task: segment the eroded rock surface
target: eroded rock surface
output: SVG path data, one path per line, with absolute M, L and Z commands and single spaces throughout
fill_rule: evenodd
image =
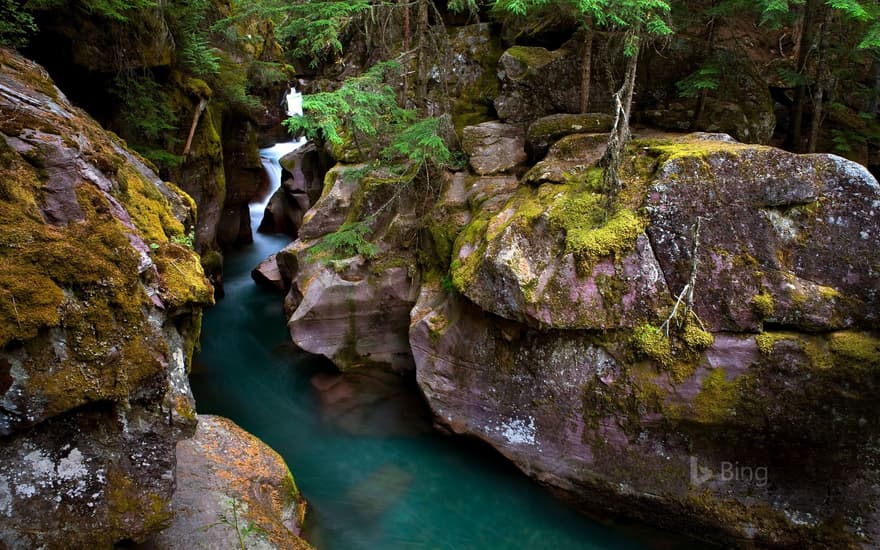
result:
M 199 549 L 238 548 L 243 542 L 248 549 L 271 550 L 305 550 L 312 547 L 299 537 L 305 513 L 305 504 L 282 457 L 264 443 L 229 420 L 218 416 L 198 415 L 198 428 L 193 437 L 179 442 L 176 449 L 177 467 L 177 487 L 172 502 L 174 517 L 172 524 L 140 548 L 147 549 Z
M 170 519 L 169 503 L 174 481 L 174 445 L 195 429 L 194 405 L 186 374 L 199 329 L 202 306 L 213 303 L 212 290 L 193 251 L 172 241 L 183 239 L 195 221 L 191 199 L 172 185 L 163 183 L 136 155 L 65 99 L 39 66 L 0 48 L 0 296 L 0 371 L 0 431 L 4 437 L 0 449 L 0 543 L 9 547 L 108 547 L 122 540 L 141 541 Z
M 453 431 L 486 440 L 531 476 L 560 491 L 584 509 L 600 513 L 620 513 L 698 536 L 711 532 L 716 543 L 842 547 L 879 541 L 877 446 L 880 435 L 876 399 L 880 349 L 876 312 L 880 188 L 872 176 L 858 165 L 831 155 L 796 155 L 768 147 L 742 145 L 723 135 L 658 136 L 634 141 L 627 154 L 618 206 L 604 215 L 600 170 L 590 166 L 597 158 L 595 138 L 573 134 L 554 143 L 544 162 L 557 175 L 544 181 L 526 174 L 523 182 L 482 196 L 467 175 L 449 178 L 435 210 L 430 233 L 452 260 L 448 278 L 427 277 L 412 316 L 410 335 L 418 381 L 439 422 Z M 672 318 L 668 336 L 662 325 L 691 275 L 696 220 L 701 219 L 693 316 Z

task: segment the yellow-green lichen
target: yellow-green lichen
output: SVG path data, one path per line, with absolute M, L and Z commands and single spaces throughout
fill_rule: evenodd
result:
M 767 356 L 771 355 L 777 341 L 797 339 L 797 335 L 791 333 L 763 332 L 755 336 L 755 342 L 758 350 L 763 354 Z
M 662 367 L 671 368 L 674 363 L 671 340 L 666 336 L 662 330 L 650 324 L 643 324 L 636 327 L 633 331 L 631 339 L 631 344 L 633 348 L 639 355 L 656 360 Z
M 166 243 L 154 251 L 154 259 L 160 276 L 160 293 L 164 303 L 173 308 L 178 308 L 188 304 L 197 304 L 210 305 L 214 303 L 212 287 L 206 279 L 198 256 L 184 246 L 172 243 Z
M 695 420 L 708 424 L 716 424 L 721 423 L 733 414 L 739 397 L 739 384 L 737 380 L 728 381 L 726 372 L 722 367 L 710 371 L 703 379 L 700 393 L 694 398 L 693 409 Z
M 709 332 L 704 330 L 692 323 L 688 323 L 682 332 L 681 336 L 686 346 L 692 350 L 697 351 L 701 351 L 706 349 L 714 343 L 714 336 Z
M 762 320 L 773 316 L 775 311 L 775 302 L 773 296 L 766 292 L 762 292 L 752 297 L 751 301 L 751 305 L 754 311 Z
M 611 255 L 619 256 L 633 249 L 637 238 L 645 229 L 647 222 L 635 212 L 627 208 L 619 208 L 606 219 L 606 199 L 604 195 L 591 191 L 577 191 L 570 185 L 550 204 L 549 215 L 551 225 L 564 230 L 566 235 L 566 251 L 574 254 L 582 268 L 586 271 L 598 260 Z
M 850 331 L 843 331 L 831 334 L 828 339 L 830 351 L 834 354 L 837 362 L 844 363 L 856 367 L 880 367 L 880 339 L 870 333 Z

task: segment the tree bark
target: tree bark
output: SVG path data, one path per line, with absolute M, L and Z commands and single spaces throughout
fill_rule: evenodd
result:
M 409 52 L 411 47 L 411 30 L 410 13 L 409 0 L 400 0 L 399 3 L 403 11 L 403 52 Z M 409 67 L 405 67 L 403 73 L 403 85 L 401 90 L 400 105 L 405 108 L 407 99 L 409 94 L 409 80 L 408 75 L 409 71 Z
M 821 6 L 820 0 L 808 0 L 804 10 L 800 45 L 798 49 L 797 70 L 806 81 L 797 84 L 795 88 L 794 100 L 790 112 L 790 123 L 788 141 L 789 147 L 796 152 L 803 152 L 803 126 L 804 106 L 808 97 L 808 64 L 810 56 L 813 55 L 816 45 L 816 28 L 817 11 Z
M 823 116 L 823 101 L 826 93 L 830 90 L 832 83 L 832 76 L 827 53 L 827 44 L 834 15 L 834 10 L 825 5 L 823 21 L 817 32 L 816 82 L 814 87 L 809 138 L 807 148 L 807 153 L 814 153 L 817 147 Z
M 634 89 L 640 50 L 640 45 L 637 41 L 633 55 L 627 59 L 626 75 L 620 89 L 615 94 L 615 122 L 609 137 L 607 150 L 603 158 L 603 182 L 606 195 L 605 215 L 606 221 L 613 212 L 621 185 L 619 175 L 623 151 L 630 136 L 630 128 L 629 123 L 634 93 Z
M 418 68 L 417 81 L 418 98 L 424 101 L 427 97 L 427 90 L 429 57 L 428 55 L 429 51 L 428 34 L 429 30 L 428 17 L 428 0 L 418 0 L 417 19 L 417 30 L 419 42 L 418 47 Z
M 186 157 L 189 153 L 197 126 L 201 116 L 207 105 L 208 100 L 204 98 L 201 98 L 193 117 L 193 119 L 186 143 L 183 152 L 183 156 Z
M 708 95 L 708 90 L 704 88 L 700 90 L 694 112 L 693 118 L 691 122 L 691 130 L 693 131 L 697 129 L 699 122 L 703 115 Z M 708 22 L 709 32 L 706 42 L 706 48 L 704 54 L 704 59 L 710 59 L 713 52 L 717 34 L 716 31 L 715 19 L 713 18 Z M 715 2 L 711 7 L 715 7 Z
M 588 18 L 584 24 L 584 28 L 585 34 L 583 44 L 582 62 L 581 71 L 581 85 L 580 108 L 581 113 L 587 113 L 589 108 L 591 80 L 592 50 L 593 37 L 592 22 L 592 18 Z

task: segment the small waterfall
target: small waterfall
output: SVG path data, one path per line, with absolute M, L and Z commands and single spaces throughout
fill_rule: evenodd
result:
M 269 178 L 269 189 L 263 200 L 249 204 L 252 229 L 259 227 L 267 205 L 272 196 L 281 184 L 282 167 L 279 163 L 279 159 L 307 143 L 304 136 L 296 141 L 278 143 L 268 148 L 260 149 L 260 155 L 262 164 Z M 292 87 L 285 97 L 287 116 L 302 115 L 302 94 Z

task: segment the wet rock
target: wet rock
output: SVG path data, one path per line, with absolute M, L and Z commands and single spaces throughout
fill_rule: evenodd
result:
M 477 174 L 486 175 L 504 172 L 514 168 L 527 160 L 524 148 L 525 138 L 523 130 L 517 126 L 495 122 L 486 122 L 478 125 L 465 127 L 463 131 L 462 148 L 469 158 L 470 165 Z
M 847 358 L 856 348 L 865 351 L 861 365 L 880 364 L 876 337 L 843 332 L 827 337 L 772 336 L 769 344 L 745 335 L 716 335 L 715 342 L 692 365 L 692 374 L 677 382 L 674 373 L 633 361 L 627 332 L 543 331 L 495 317 L 456 294 L 446 293 L 437 281 L 426 283 L 413 313 L 410 335 L 418 381 L 438 421 L 453 432 L 486 440 L 530 476 L 550 486 L 583 509 L 592 513 L 621 514 L 699 537 L 711 531 L 715 541 L 731 544 L 838 546 L 880 535 L 880 517 L 872 511 L 880 495 L 873 480 L 877 474 L 871 443 L 879 426 L 866 427 L 875 381 Z M 862 390 L 845 397 L 837 391 L 845 378 Z M 827 365 L 817 380 L 818 364 Z M 828 416 L 825 404 L 838 412 Z
M 193 437 L 179 442 L 176 449 L 177 469 L 177 485 L 172 502 L 173 519 L 168 527 L 140 548 L 144 549 L 207 549 L 240 547 L 243 538 L 247 548 L 266 550 L 310 549 L 310 545 L 300 538 L 306 506 L 282 457 L 261 441 L 226 418 L 199 414 L 197 430 Z
M 191 199 L 172 184 L 165 183 L 120 141 L 67 101 L 38 66 L 5 49 L 0 49 L 0 295 L 0 364 L 5 372 L 0 399 L 0 456 L 0 545 L 11 547 L 108 547 L 123 540 L 139 542 L 161 527 L 170 515 L 168 506 L 174 482 L 174 444 L 194 430 L 194 404 L 186 375 L 198 334 L 201 307 L 214 301 L 197 255 L 184 244 L 195 217 Z
M 288 291 L 289 281 L 286 283 L 280 272 L 278 264 L 276 260 L 277 256 L 273 254 L 253 269 L 251 275 L 255 282 L 265 287 L 281 291 L 286 293 Z
M 406 376 L 378 367 L 365 367 L 342 373 L 321 372 L 312 377 L 311 382 L 317 394 L 323 420 L 330 426 L 350 434 L 382 437 L 395 436 L 412 436 L 431 432 L 430 414 L 420 397 L 411 374 Z
M 309 208 L 309 197 L 303 192 L 291 192 L 285 185 L 275 192 L 268 203 L 259 227 L 258 231 L 262 233 L 283 233 L 295 238 L 302 223 L 303 217 Z
M 283 181 L 285 188 L 291 193 L 305 193 L 308 197 L 310 205 L 315 204 L 321 196 L 324 186 L 324 179 L 332 164 L 330 160 L 322 150 L 312 143 L 306 144 L 278 160 L 281 166 L 291 174 L 291 178 Z
M 414 290 L 417 290 L 405 267 L 388 268 L 378 273 L 370 273 L 363 264 L 363 260 L 356 257 L 338 262 L 333 266 L 320 266 L 309 273 L 298 273 L 296 286 L 302 294 L 302 299 L 288 323 L 292 340 L 304 350 L 327 357 L 343 370 L 363 364 L 383 363 L 398 371 L 410 370 L 412 366 L 406 334 L 401 332 L 398 327 L 408 324 L 409 312 L 415 300 Z

